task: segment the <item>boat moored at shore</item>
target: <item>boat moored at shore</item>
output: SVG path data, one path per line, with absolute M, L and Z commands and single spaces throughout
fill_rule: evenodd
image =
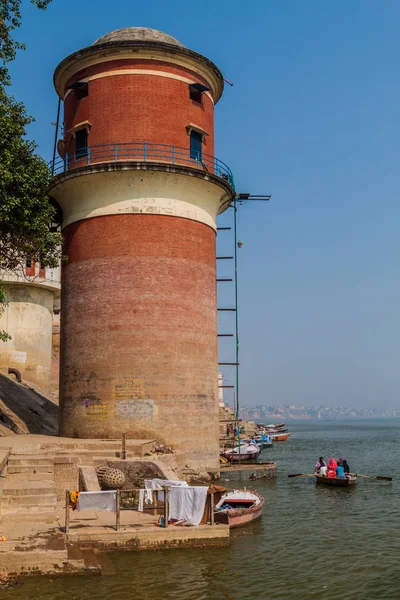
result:
M 234 490 L 224 495 L 215 507 L 215 513 L 214 517 L 216 523 L 228 524 L 230 528 L 233 528 L 245 525 L 261 517 L 264 504 L 264 497 L 255 490 L 245 490 Z
M 253 444 L 248 444 L 250 445 L 238 446 L 232 449 L 226 449 L 220 454 L 229 461 L 234 462 L 254 460 L 257 458 L 260 453 L 260 449 L 257 445 Z

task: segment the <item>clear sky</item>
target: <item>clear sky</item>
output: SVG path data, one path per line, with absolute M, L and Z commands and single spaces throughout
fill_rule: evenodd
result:
M 216 110 L 216 155 L 233 169 L 238 191 L 273 194 L 269 204 L 254 203 L 240 208 L 239 235 L 243 242 L 239 257 L 241 364 L 241 404 L 310 404 L 399 407 L 400 221 L 399 193 L 400 87 L 400 2 L 396 0 L 338 0 L 329 3 L 318 0 L 203 0 L 199 2 L 184 0 L 112 0 L 54 0 L 44 14 L 26 2 L 23 10 L 24 25 L 16 35 L 28 45 L 12 67 L 13 94 L 25 103 L 37 122 L 28 131 L 46 160 L 51 158 L 57 102 L 51 79 L 55 66 L 67 55 L 112 30 L 130 26 L 145 26 L 163 30 L 214 61 L 234 86 L 227 88 Z M 220 296 L 220 306 L 232 305 L 227 286 Z M 234 351 L 221 347 L 221 360 L 231 361 Z M 224 264 L 220 274 L 228 274 L 230 265 Z M 221 326 L 228 331 L 231 325 L 224 321 Z M 226 250 L 221 234 L 221 253 Z

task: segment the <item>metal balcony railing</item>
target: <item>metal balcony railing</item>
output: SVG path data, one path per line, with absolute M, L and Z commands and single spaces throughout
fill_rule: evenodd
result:
M 202 153 L 196 153 L 187 148 L 161 144 L 131 142 L 133 143 L 112 144 L 93 146 L 81 149 L 73 153 L 66 154 L 65 158 L 58 158 L 48 164 L 53 176 L 61 173 L 70 171 L 76 168 L 99 163 L 110 162 L 137 161 L 142 162 L 153 162 L 187 166 L 216 176 L 225 181 L 234 189 L 234 180 L 232 172 L 227 165 L 215 157 Z

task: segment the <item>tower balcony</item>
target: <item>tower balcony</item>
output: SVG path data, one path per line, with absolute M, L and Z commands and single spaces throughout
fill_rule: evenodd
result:
M 131 168 L 138 169 L 146 169 L 153 168 L 169 170 L 169 167 L 182 167 L 189 170 L 202 177 L 207 176 L 216 177 L 222 183 L 230 187 L 233 194 L 235 188 L 233 175 L 231 170 L 225 163 L 213 156 L 182 147 L 163 144 L 157 144 L 145 142 L 131 142 L 90 146 L 80 149 L 72 153 L 66 153 L 63 158 L 58 158 L 48 164 L 54 177 L 62 179 L 65 175 L 72 174 L 77 175 L 76 169 L 87 171 L 87 167 L 99 167 L 114 164 L 115 168 L 127 169 Z

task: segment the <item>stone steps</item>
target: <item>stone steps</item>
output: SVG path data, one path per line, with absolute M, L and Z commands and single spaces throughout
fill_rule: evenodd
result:
M 21 496 L 38 496 L 42 494 L 56 494 L 56 489 L 54 481 L 48 482 L 9 481 L 8 481 L 5 481 L 2 491 L 2 499 L 12 496 L 12 497 Z
M 21 475 L 25 474 L 26 476 L 30 474 L 53 475 L 54 473 L 54 469 L 53 465 L 42 465 L 32 464 L 18 465 L 8 464 L 7 471 L 7 477 L 17 474 Z
M 21 508 L 25 512 L 33 513 L 36 512 L 47 512 L 51 509 L 55 509 L 55 505 L 57 501 L 57 497 L 56 494 L 43 494 L 35 496 L 30 495 L 13 497 L 3 497 L 1 503 L 2 514 L 19 514 Z
M 26 481 L 30 482 L 39 481 L 47 481 L 54 482 L 54 471 L 52 470 L 48 472 L 33 472 L 29 471 L 23 472 L 18 471 L 19 467 L 15 467 L 16 472 L 7 472 L 7 480 L 12 481 Z M 23 466 L 19 468 L 24 468 Z
M 57 496 L 53 470 L 53 459 L 49 458 L 44 459 L 36 455 L 21 455 L 17 457 L 10 455 L 7 469 L 7 475 L 1 491 L 1 521 L 24 522 L 38 521 L 51 523 L 56 521 Z
M 50 456 L 46 457 L 41 454 L 23 455 L 17 455 L 13 454 L 9 456 L 8 463 L 8 468 L 12 467 L 21 466 L 26 466 L 32 468 L 33 465 L 40 466 L 48 466 L 53 467 L 54 462 L 54 458 Z

